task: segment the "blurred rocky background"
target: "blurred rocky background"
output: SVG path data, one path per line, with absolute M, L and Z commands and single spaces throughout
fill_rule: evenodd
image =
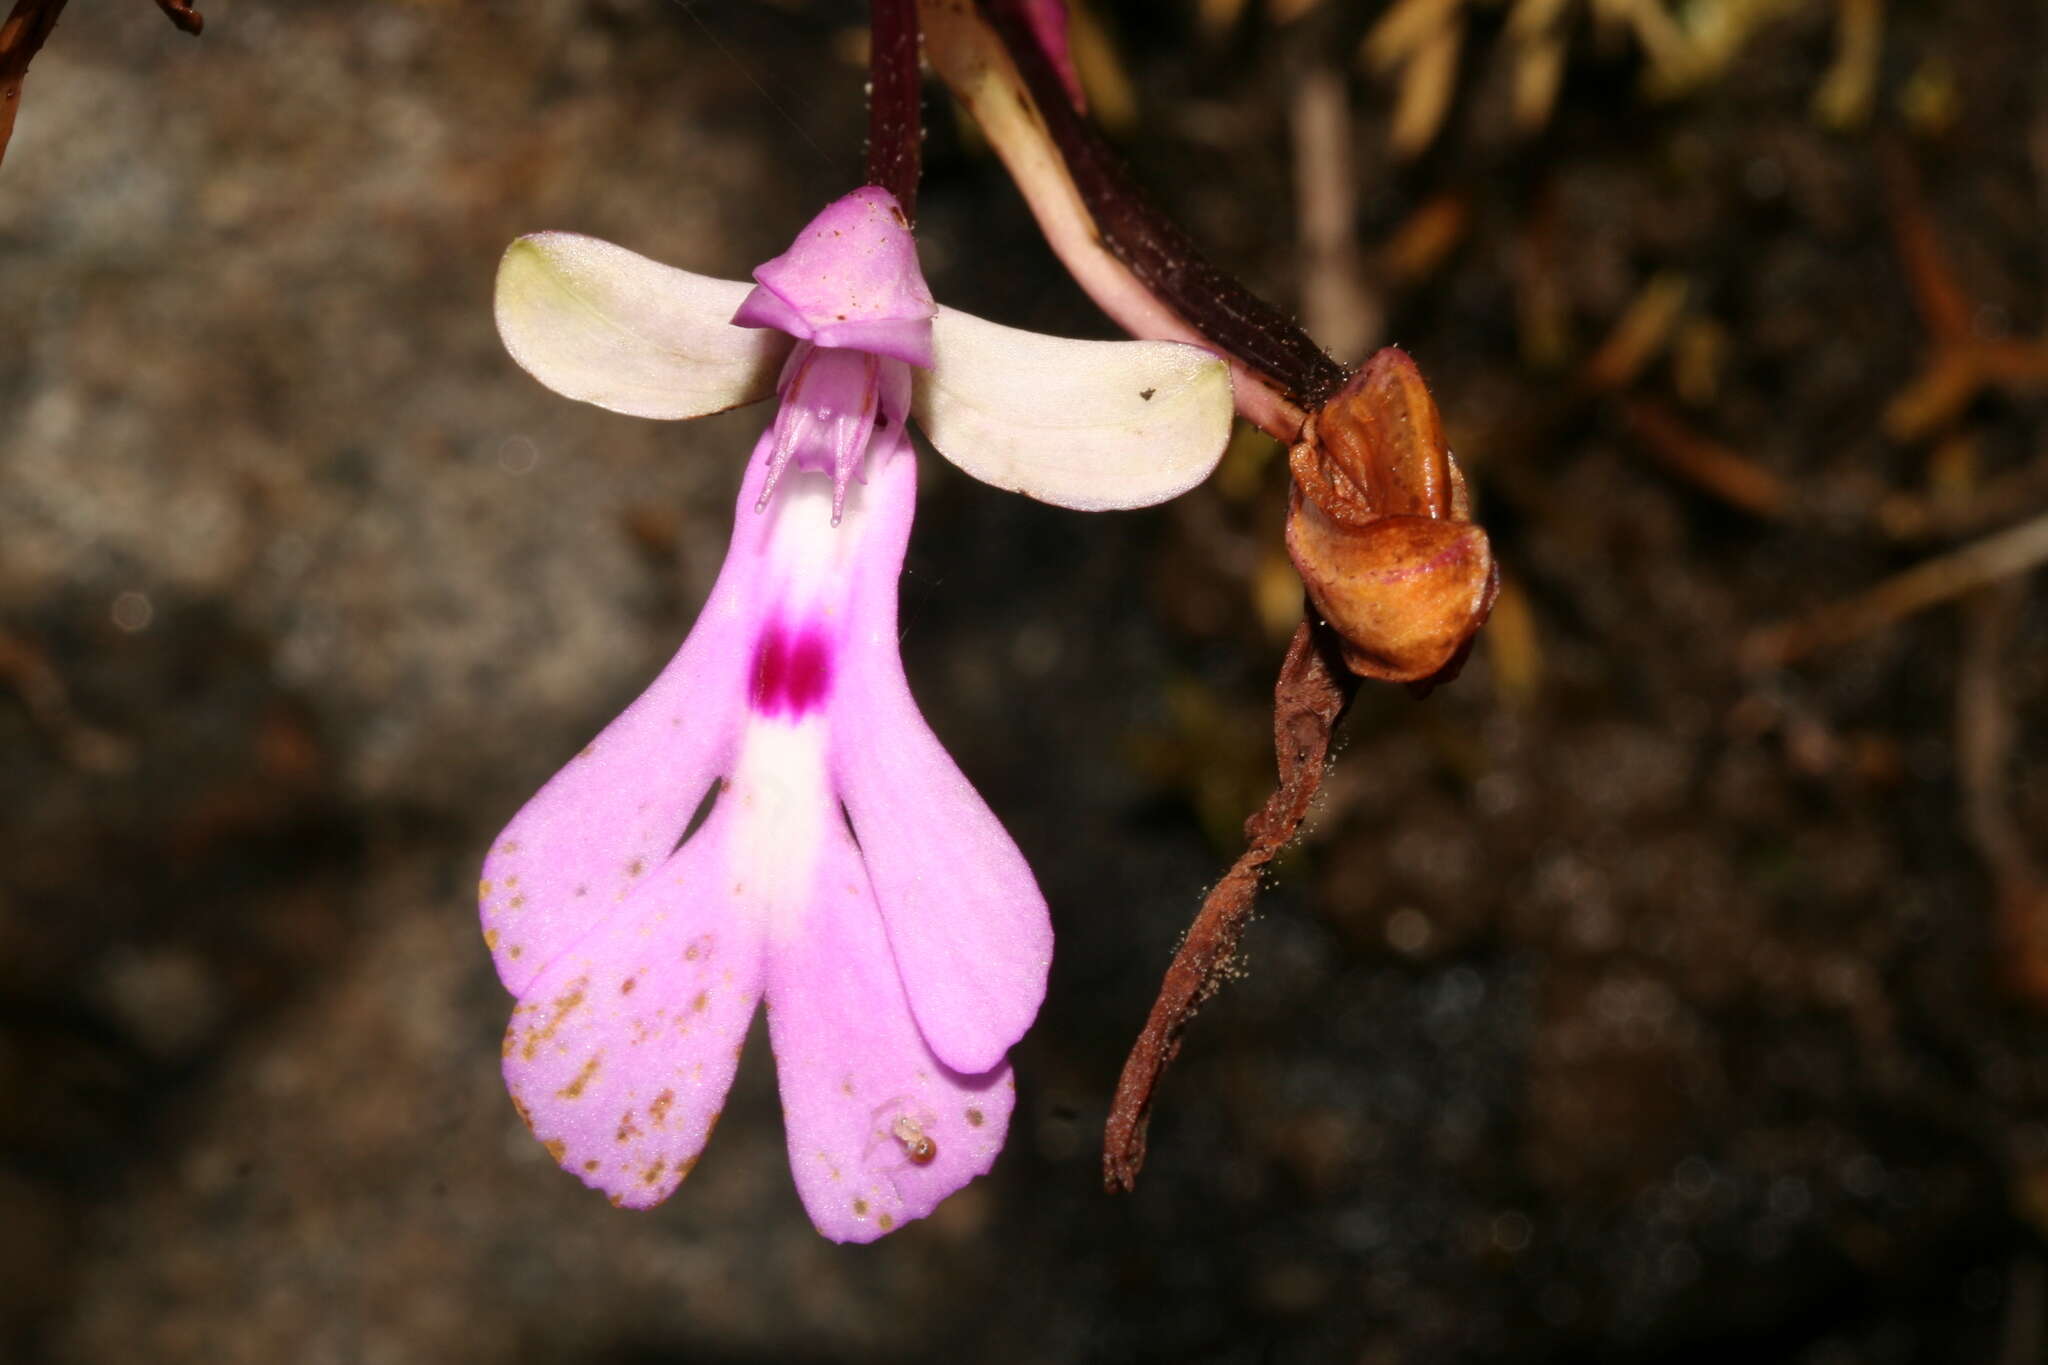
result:
M 1096 1148 L 1108 1094 L 1168 954 L 1269 778 L 1268 689 L 1298 596 L 1279 547 L 1285 464 L 1247 435 L 1211 483 L 1168 509 L 1091 519 L 1024 504 L 930 462 L 903 595 L 909 673 L 932 721 L 1038 867 L 1062 936 L 1050 1001 L 1017 1057 L 1022 1100 L 1000 1167 L 929 1220 L 864 1250 L 819 1241 L 789 1187 L 767 1049 L 756 1044 L 706 1161 L 666 1208 L 629 1216 L 558 1173 L 516 1120 L 496 1077 L 504 997 L 473 928 L 475 871 L 489 836 L 660 666 L 711 583 L 757 413 L 667 427 L 551 397 L 502 355 L 488 307 L 496 255 L 521 231 L 574 228 L 698 270 L 739 276 L 860 175 L 862 12 L 852 0 L 210 1 L 196 42 L 139 1 L 75 0 L 33 68 L 0 182 L 0 1360 L 71 1362 L 1263 1361 L 2037 1363 L 2048 1357 L 2047 599 L 2029 579 L 2048 488 L 2048 20 L 2035 0 L 1534 3 L 1092 0 L 1078 34 L 1097 109 L 1151 188 L 1219 258 L 1351 356 L 1399 340 L 1429 375 L 1507 571 L 1508 592 L 1462 679 L 1424 702 L 1378 686 L 1362 693 L 1310 838 L 1280 869 L 1238 980 L 1199 1019 L 1165 1091 L 1138 1193 L 1103 1196 Z M 1013 325 L 1109 334 L 1043 248 L 999 169 L 934 95 L 922 245 L 940 296 Z

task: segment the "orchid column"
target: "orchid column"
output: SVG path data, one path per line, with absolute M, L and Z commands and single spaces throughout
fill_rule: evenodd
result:
M 994 1162 L 1014 1103 L 1007 1053 L 1037 1013 L 1052 952 L 1048 912 L 1024 858 L 921 719 L 897 656 L 897 587 L 916 495 L 911 418 L 944 455 L 981 479 L 1061 505 L 1090 510 L 1160 502 L 1206 477 L 1226 443 L 1232 402 L 1224 363 L 1200 348 L 1169 342 L 1066 342 L 1000 327 L 934 305 L 897 201 L 874 186 L 835 202 L 747 287 L 679 272 L 594 240 L 551 233 L 514 243 L 499 274 L 498 323 L 513 357 L 558 392 L 634 415 L 675 418 L 713 412 L 777 392 L 781 402 L 743 477 L 729 556 L 689 640 L 652 686 L 522 810 L 490 851 L 481 888 L 485 937 L 516 1006 L 503 1050 L 507 1083 L 522 1114 L 559 1164 L 627 1208 L 660 1203 L 694 1165 L 720 1112 L 756 1002 L 766 995 L 795 1181 L 816 1227 L 834 1240 L 870 1240 L 924 1214 Z

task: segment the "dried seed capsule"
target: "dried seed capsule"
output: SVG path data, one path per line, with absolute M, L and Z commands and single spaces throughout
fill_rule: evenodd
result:
M 1429 679 L 1454 664 L 1489 613 L 1498 590 L 1498 573 L 1485 532 L 1471 522 L 1466 484 L 1444 441 L 1439 413 L 1415 364 L 1402 350 L 1383 348 L 1319 411 L 1311 415 L 1288 457 L 1294 480 L 1286 530 L 1288 549 L 1316 608 L 1340 637 L 1345 664 L 1361 676 L 1406 683 Z

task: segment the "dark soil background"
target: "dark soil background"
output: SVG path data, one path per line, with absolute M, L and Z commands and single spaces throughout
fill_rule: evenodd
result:
M 1114 133 L 1159 199 L 1260 291 L 1366 340 L 1399 340 L 1429 374 L 1507 571 L 1509 594 L 1461 680 L 1427 700 L 1366 689 L 1307 841 L 1280 869 L 1239 979 L 1199 1019 L 1164 1094 L 1137 1194 L 1101 1194 L 1097 1148 L 1107 1098 L 1168 954 L 1271 774 L 1266 708 L 1295 593 L 1279 546 L 1285 465 L 1251 436 L 1210 484 L 1167 509 L 1093 519 L 1023 503 L 931 462 L 904 589 L 907 665 L 928 715 L 1040 870 L 1062 937 L 1050 1000 L 1017 1058 L 1022 1096 L 1005 1158 L 936 1217 L 863 1250 L 817 1239 L 789 1187 L 767 1049 L 755 1044 L 707 1160 L 667 1207 L 625 1215 L 557 1171 L 519 1125 L 496 1076 L 505 998 L 476 936 L 472 889 L 486 841 L 675 648 L 716 569 L 755 412 L 673 427 L 611 416 L 546 394 L 503 356 L 489 318 L 496 255 L 521 231 L 575 228 L 699 270 L 739 276 L 860 176 L 862 12 L 851 0 L 533 0 L 520 4 L 213 0 L 196 43 L 144 5 L 74 2 L 29 77 L 0 208 L 0 1360 L 176 1362 L 1157 1361 L 2038 1363 L 2048 1358 L 2048 910 L 2028 860 L 2048 857 L 2048 605 L 2036 579 L 1935 608 L 1774 669 L 1742 665 L 1751 631 L 1839 600 L 1967 539 L 2041 513 L 2048 401 L 2008 384 L 1916 425 L 1888 411 L 1933 347 L 1897 242 L 1917 224 L 1942 245 L 1973 336 L 2048 330 L 2048 21 L 2036 0 L 1890 6 L 1869 119 L 1838 131 L 1813 111 L 1835 49 L 1835 5 L 1792 0 L 1684 99 L 1644 96 L 1640 48 L 1575 16 L 1557 111 L 1537 135 L 1509 130 L 1504 10 L 1475 8 L 1443 133 L 1412 163 L 1387 151 L 1392 88 L 1351 61 L 1380 5 L 1329 0 L 1289 25 L 1253 5 L 1097 3 L 1134 101 Z M 1011 324 L 1109 334 L 1043 247 L 1001 171 L 934 96 L 922 245 L 941 297 Z M 1358 186 L 1355 290 L 1310 277 L 1294 204 L 1304 175 Z M 1334 160 L 1295 152 L 1300 88 L 1312 68 L 1344 77 L 1353 143 Z M 1773 495 L 1740 506 L 1672 449 L 1713 441 Z M 1684 301 L 1647 342 L 1606 341 L 1679 283 Z

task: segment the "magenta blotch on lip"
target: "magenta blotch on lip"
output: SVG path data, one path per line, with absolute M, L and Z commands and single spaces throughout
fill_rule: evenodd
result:
M 832 647 L 822 631 L 813 626 L 794 632 L 787 631 L 780 622 L 770 622 L 757 641 L 751 669 L 750 701 L 755 714 L 799 719 L 820 707 L 830 691 L 832 675 Z

